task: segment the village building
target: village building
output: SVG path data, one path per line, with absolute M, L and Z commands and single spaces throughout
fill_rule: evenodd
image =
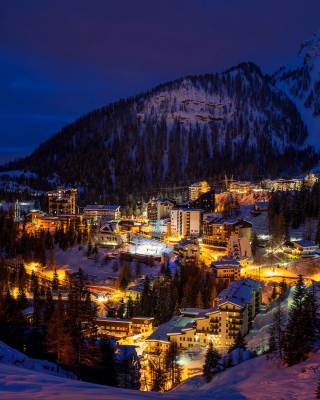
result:
M 213 189 L 203 193 L 201 193 L 198 198 L 194 199 L 196 200 L 191 200 L 187 203 L 186 207 L 190 209 L 201 209 L 205 212 L 214 212 L 215 210 L 215 190 Z
M 202 235 L 203 229 L 203 210 L 199 209 L 175 208 L 171 208 L 171 219 L 170 223 L 171 237 L 180 239 L 187 237 L 198 237 Z
M 119 248 L 126 240 L 126 233 L 123 234 L 119 233 L 115 233 L 111 224 L 104 224 L 99 230 L 96 236 L 96 242 L 98 246 L 102 247 Z
M 228 188 L 228 192 L 235 193 L 245 193 L 251 190 L 259 189 L 259 184 L 257 184 L 245 181 L 239 181 L 237 182 L 231 182 Z
M 189 264 L 199 265 L 200 261 L 200 246 L 197 244 L 192 244 L 190 243 L 180 249 L 179 252 L 181 254 L 180 263 L 184 266 L 191 265 Z
M 206 347 L 211 341 L 215 347 L 229 347 L 233 345 L 237 336 L 240 331 L 243 336 L 247 334 L 252 325 L 254 319 L 260 308 L 261 302 L 263 285 L 259 282 L 249 278 L 231 282 L 227 289 L 223 290 L 215 299 L 215 306 L 210 309 L 200 312 L 194 317 L 181 317 L 175 316 L 168 322 L 162 325 L 145 340 L 148 345 L 148 352 L 157 354 L 162 351 L 168 351 L 171 342 L 180 349 L 185 349 L 195 347 Z
M 153 332 L 154 317 L 142 317 L 138 316 L 130 319 L 111 318 L 101 317 L 96 319 L 96 323 L 98 327 L 98 335 L 103 338 L 110 339 L 118 340 L 129 336 L 133 336 L 138 335 L 142 333 L 149 332 Z
M 121 215 L 120 210 L 120 206 L 114 205 L 87 205 L 83 210 L 85 217 L 92 219 L 93 222 L 100 220 L 116 220 L 120 219 Z
M 159 199 L 149 201 L 147 204 L 147 216 L 149 223 L 154 224 L 159 224 L 161 219 L 168 218 L 170 218 L 170 211 L 175 205 L 175 201 L 170 199 L 166 199 L 158 198 Z
M 27 214 L 25 218 L 27 223 L 31 223 L 36 224 L 38 223 L 38 218 L 44 217 L 46 214 L 45 212 L 37 210 L 38 211 L 31 211 Z
M 189 186 L 189 200 L 191 200 L 192 201 L 197 199 L 202 193 L 206 193 L 212 190 L 211 189 L 211 188 L 206 181 L 199 181 Z
M 227 249 L 227 255 L 228 257 L 233 258 L 239 261 L 243 259 L 247 259 L 252 258 L 252 252 L 250 242 L 248 237 L 242 237 L 238 235 L 231 235 L 228 240 Z
M 239 262 L 233 259 L 229 258 L 225 258 L 225 259 L 211 262 L 211 266 L 213 275 L 217 280 L 225 280 L 229 281 L 238 280 L 241 278 L 241 268 L 242 268 Z
M 37 224 L 39 228 L 47 229 L 56 228 L 60 227 L 61 222 L 59 218 L 58 217 L 45 216 L 37 218 Z
M 288 241 L 283 244 L 282 247 L 284 252 L 296 256 L 301 256 L 305 258 L 312 257 L 316 255 L 318 246 L 314 243 L 308 240 L 291 240 L 293 241 Z
M 225 220 L 227 219 L 211 216 L 207 216 L 203 221 L 203 238 L 202 240 L 203 244 L 214 245 L 226 245 L 227 241 L 231 235 L 237 235 L 246 238 L 250 239 L 251 233 L 252 223 L 242 219 L 233 219 Z
M 264 202 L 260 201 L 262 202 L 256 202 L 254 205 L 254 210 L 257 211 L 268 211 L 269 206 L 269 202 Z
M 51 191 L 47 192 L 48 200 L 48 212 L 50 216 L 56 217 L 62 214 L 76 214 L 76 199 L 77 189 L 71 188 L 65 188 L 59 185 L 56 190 Z

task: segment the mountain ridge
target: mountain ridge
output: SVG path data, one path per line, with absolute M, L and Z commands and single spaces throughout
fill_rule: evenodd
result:
M 40 145 L 28 158 L 9 164 L 8 169 L 27 169 L 43 178 L 58 175 L 63 183 L 82 186 L 91 191 L 119 194 L 129 190 L 134 191 L 148 187 L 161 187 L 165 181 L 174 187 L 184 182 L 194 181 L 205 176 L 210 180 L 233 174 L 236 179 L 251 179 L 283 175 L 294 175 L 314 167 L 319 161 L 319 153 L 307 143 L 308 131 L 305 121 L 300 114 L 291 92 L 280 88 L 278 84 L 287 78 L 282 69 L 282 80 L 275 73 L 271 78 L 263 74 L 258 66 L 251 62 L 244 62 L 219 74 L 191 75 L 158 85 L 151 90 L 119 101 L 88 113 L 67 126 Z M 301 54 L 313 46 L 313 42 L 302 47 Z

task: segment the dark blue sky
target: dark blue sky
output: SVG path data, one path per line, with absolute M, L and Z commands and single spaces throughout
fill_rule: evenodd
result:
M 244 61 L 254 61 L 268 74 L 295 58 L 301 42 L 310 37 L 320 26 L 320 0 L 192 0 L 153 1 L 149 0 L 103 0 L 99 1 L 63 0 L 19 1 L 11 0 L 0 2 L 0 165 L 9 160 L 26 155 L 63 126 L 89 111 L 117 100 L 146 90 L 160 83 L 190 74 L 213 73 L 218 72 Z

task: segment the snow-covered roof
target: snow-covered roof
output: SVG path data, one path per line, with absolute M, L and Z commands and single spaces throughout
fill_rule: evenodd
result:
M 111 205 L 88 205 L 83 209 L 87 211 L 94 210 L 98 210 L 113 211 L 117 211 L 120 207 L 121 206 Z
M 237 305 L 238 304 L 243 306 L 246 302 L 251 302 L 254 295 L 254 291 L 265 286 L 258 281 L 249 278 L 231 282 L 229 286 L 220 293 L 216 298 L 216 300 L 222 300 L 222 302 L 226 302 L 226 300 L 233 302 L 237 301 Z
M 264 206 L 262 205 L 266 206 L 269 205 L 269 202 L 265 202 L 262 201 L 254 203 L 257 205 L 259 205 Z
M 173 333 L 177 333 L 177 327 L 181 333 L 181 329 L 185 327 L 187 324 L 192 323 L 194 319 L 189 317 L 184 317 L 174 316 L 171 320 L 157 328 L 157 330 L 152 333 L 146 340 L 146 342 L 153 341 L 168 341 L 168 334 Z
M 292 244 L 293 243 L 299 246 L 304 247 L 316 247 L 318 246 L 314 243 L 308 240 L 292 240 Z
M 236 268 L 241 268 L 241 266 L 238 261 L 237 261 L 233 259 L 229 259 L 229 260 L 216 261 L 212 262 L 212 266 L 213 266 L 218 269 L 225 268 L 231 268 L 229 267 Z

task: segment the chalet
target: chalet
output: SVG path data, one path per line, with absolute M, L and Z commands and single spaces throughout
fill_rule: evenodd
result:
M 293 241 L 295 240 L 291 241 L 288 241 L 284 243 L 282 247 L 284 252 L 290 254 L 304 257 L 308 257 L 316 255 L 317 251 L 317 245 L 314 243 L 308 240 L 299 240 Z
M 120 234 L 115 233 L 111 224 L 105 224 L 100 228 L 98 233 L 97 234 L 97 244 L 101 247 L 105 247 L 118 248 L 122 245 L 124 241 L 122 235 Z
M 98 332 L 99 336 L 108 339 L 113 339 L 118 340 L 130 336 L 132 336 L 147 332 L 152 332 L 154 319 L 153 317 L 141 317 L 137 316 L 130 319 L 111 318 L 101 317 L 96 319 L 96 323 L 99 329 Z

